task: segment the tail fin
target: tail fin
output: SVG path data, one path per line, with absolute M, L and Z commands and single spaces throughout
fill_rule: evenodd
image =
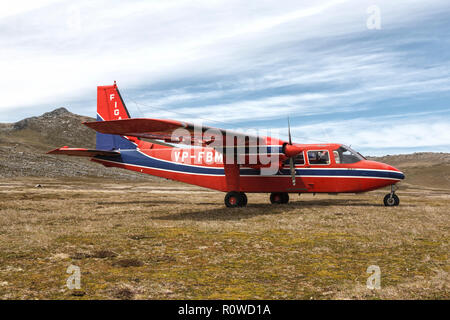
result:
M 126 107 L 115 82 L 114 85 L 108 86 L 97 86 L 97 121 L 117 120 L 130 118 L 130 115 Z M 96 132 L 96 149 L 101 150 L 135 149 L 136 149 L 139 139 L 131 137 L 124 137 L 116 135 L 104 134 Z

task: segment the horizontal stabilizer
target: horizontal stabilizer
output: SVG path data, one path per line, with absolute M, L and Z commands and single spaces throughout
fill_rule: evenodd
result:
M 98 150 L 93 149 L 77 148 L 62 147 L 57 149 L 47 152 L 47 154 L 58 154 L 72 156 L 82 156 L 86 157 L 105 156 L 119 156 L 120 154 L 121 153 L 116 151 Z

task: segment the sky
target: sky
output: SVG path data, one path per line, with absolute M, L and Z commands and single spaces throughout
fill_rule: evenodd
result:
M 446 0 L 347 1 L 343 0 L 303 1 L 234 0 L 94 1 L 17 0 L 0 2 L 0 122 L 12 122 L 63 107 L 74 113 L 96 117 L 96 86 L 117 83 L 132 116 L 197 121 L 216 127 L 245 130 L 249 128 L 274 129 L 286 140 L 288 116 L 290 120 L 294 143 L 344 143 L 366 155 L 381 155 L 429 151 L 450 153 L 450 2 Z

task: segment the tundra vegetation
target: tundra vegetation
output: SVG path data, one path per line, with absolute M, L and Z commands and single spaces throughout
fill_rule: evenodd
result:
M 270 205 L 267 194 L 249 194 L 249 207 L 230 209 L 224 207 L 222 193 L 162 180 L 136 181 L 101 178 L 48 178 L 25 177 L 0 180 L 0 299 L 398 299 L 449 299 L 449 217 L 450 199 L 449 190 L 406 185 L 398 192 L 402 201 L 399 207 L 385 208 L 381 200 L 387 189 L 360 195 L 292 195 L 289 205 Z M 381 271 L 381 290 L 371 290 L 366 287 L 367 267 L 378 265 Z M 81 289 L 69 289 L 66 285 L 69 265 L 79 266 L 81 273 Z

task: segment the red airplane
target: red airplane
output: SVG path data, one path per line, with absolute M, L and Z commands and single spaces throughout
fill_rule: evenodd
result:
M 276 204 L 284 204 L 289 202 L 289 193 L 360 193 L 391 186 L 391 192 L 384 197 L 384 206 L 399 206 L 399 199 L 395 192 L 397 183 L 405 178 L 404 174 L 392 166 L 382 163 L 368 160 L 347 146 L 340 144 L 293 144 L 289 128 L 289 140 L 285 141 L 269 137 L 254 136 L 210 127 L 198 127 L 193 124 L 171 120 L 136 118 L 131 118 L 115 82 L 110 86 L 97 86 L 97 121 L 83 124 L 97 131 L 96 138 L 96 149 L 62 147 L 48 152 L 50 154 L 60 154 L 72 156 L 86 156 L 107 167 L 118 167 L 216 190 L 226 192 L 225 203 L 226 207 L 242 207 L 247 205 L 247 197 L 245 193 L 270 193 L 270 202 Z M 157 144 L 154 140 L 198 146 L 180 148 L 164 144 Z M 141 140 L 151 138 L 153 142 Z

